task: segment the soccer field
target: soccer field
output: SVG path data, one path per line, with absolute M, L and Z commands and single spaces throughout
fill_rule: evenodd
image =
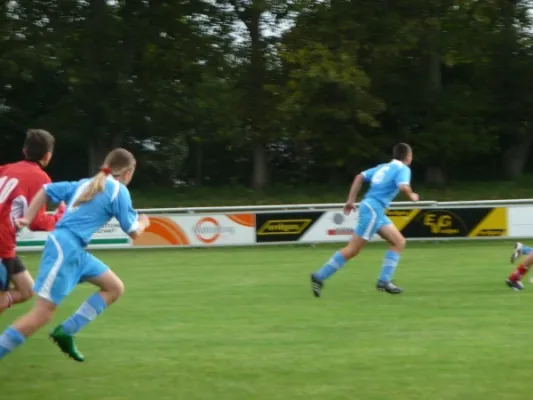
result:
M 376 291 L 374 287 L 385 246 L 373 244 L 328 282 L 320 300 L 311 296 L 308 275 L 331 255 L 334 246 L 147 251 L 110 251 L 97 253 L 123 278 L 127 289 L 123 298 L 78 335 L 78 344 L 88 361 L 79 364 L 64 357 L 47 338 L 47 330 L 39 333 L 0 363 L 0 398 L 21 400 L 74 399 L 84 400 L 206 399 L 251 400 L 335 400 L 339 399 L 382 400 L 533 400 L 531 352 L 528 348 L 533 329 L 533 284 L 520 293 L 509 290 L 503 281 L 512 268 L 508 262 L 513 243 L 487 242 L 463 244 L 409 244 L 398 268 L 395 281 L 407 291 L 398 297 Z M 53 323 L 61 322 L 92 292 L 92 287 L 83 284 L 63 305 Z M 0 316 L 0 328 L 4 328 L 27 307 L 21 306 Z M 25 262 L 35 268 L 39 255 L 25 255 Z

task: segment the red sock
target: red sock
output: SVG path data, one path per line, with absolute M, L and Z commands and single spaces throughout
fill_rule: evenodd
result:
M 519 281 L 528 271 L 530 269 L 523 264 L 520 264 L 516 269 L 509 277 L 510 280 L 513 281 Z

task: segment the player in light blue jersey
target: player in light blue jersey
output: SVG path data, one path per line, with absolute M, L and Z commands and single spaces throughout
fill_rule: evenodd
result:
M 378 290 L 394 294 L 402 293 L 404 291 L 392 283 L 392 278 L 405 244 L 405 238 L 392 223 L 385 213 L 390 203 L 401 190 L 411 201 L 419 201 L 419 196 L 410 188 L 411 174 L 409 166 L 412 160 L 412 151 L 409 145 L 402 143 L 395 145 L 393 151 L 393 160 L 386 164 L 382 164 L 358 174 L 354 180 L 344 210 L 346 215 L 355 210 L 355 201 L 363 182 L 370 182 L 370 187 L 359 206 L 359 219 L 351 240 L 344 248 L 334 254 L 332 258 L 319 270 L 311 275 L 312 291 L 316 297 L 320 297 L 324 285 L 324 281 L 334 274 L 352 258 L 357 256 L 366 243 L 377 233 L 391 245 L 384 258 L 381 272 L 376 286 Z
M 29 337 L 51 320 L 57 307 L 73 290 L 78 283 L 89 282 L 101 289 L 89 297 L 73 315 L 54 329 L 50 336 L 63 352 L 76 361 L 84 361 L 84 356 L 78 351 L 74 339 L 76 333 L 103 312 L 106 307 L 117 301 L 124 291 L 124 284 L 104 263 L 85 250 L 93 234 L 113 217 L 117 219 L 123 231 L 133 238 L 140 236 L 150 223 L 146 215 L 138 215 L 133 208 L 130 195 L 126 186 L 131 181 L 136 165 L 135 159 L 131 153 L 123 149 L 116 149 L 109 153 L 100 172 L 95 177 L 77 182 L 62 182 L 47 184 L 33 199 L 24 218 L 16 220 L 16 224 L 20 227 L 29 225 L 41 207 L 49 200 L 55 203 L 63 201 L 67 204 L 66 212 L 46 241 L 34 289 L 38 298 L 32 310 L 20 318 L 0 335 L 0 359 L 22 344 Z

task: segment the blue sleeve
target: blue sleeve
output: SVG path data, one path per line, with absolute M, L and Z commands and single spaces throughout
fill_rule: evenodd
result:
M 48 198 L 55 204 L 59 203 L 63 200 L 66 204 L 73 195 L 78 185 L 78 182 L 59 182 L 55 183 L 44 184 L 44 189 Z
M 114 216 L 118 221 L 122 230 L 126 233 L 130 234 L 138 230 L 139 226 L 138 219 L 138 215 L 137 211 L 133 207 L 132 202 L 130 194 L 128 190 L 124 185 L 120 185 L 120 187 L 118 195 L 114 202 Z
M 381 164 L 377 166 L 366 170 L 360 173 L 363 176 L 364 182 L 370 182 L 375 173 L 381 168 Z
M 404 165 L 398 172 L 395 179 L 396 186 L 398 187 L 402 185 L 410 185 L 411 181 L 411 171 L 409 167 L 405 166 Z

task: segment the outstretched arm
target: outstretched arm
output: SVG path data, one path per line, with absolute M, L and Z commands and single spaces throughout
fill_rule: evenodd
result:
M 414 202 L 418 201 L 419 199 L 419 195 L 413 192 L 412 188 L 407 184 L 403 184 L 399 186 L 400 191 L 410 200 Z
M 30 225 L 35 218 L 41 208 L 45 207 L 47 199 L 46 191 L 42 188 L 33 198 L 24 217 L 15 220 L 15 223 L 18 228 L 26 227 L 26 226 Z
M 46 210 L 46 206 L 43 205 L 37 212 L 37 214 L 30 224 L 29 229 L 33 231 L 52 231 L 54 228 L 57 221 L 61 218 L 65 211 L 66 207 L 63 201 L 58 207 L 54 214 L 47 214 Z
M 354 179 L 348 195 L 348 198 L 345 205 L 344 210 L 347 216 L 351 211 L 356 209 L 355 202 L 359 193 L 364 182 L 370 182 L 375 174 L 380 168 L 381 166 L 379 165 L 373 168 L 368 169 L 358 174 Z
M 121 186 L 117 197 L 114 202 L 114 215 L 121 227 L 121 229 L 133 239 L 137 239 L 150 225 L 150 220 L 145 214 L 139 215 L 133 207 L 130 194 L 125 186 Z
M 364 178 L 362 174 L 358 174 L 354 179 L 348 196 L 348 200 L 347 202 L 355 203 L 358 194 L 361 188 L 364 181 Z
M 43 186 L 32 199 L 28 208 L 23 218 L 14 221 L 17 227 L 28 226 L 33 230 L 44 230 L 48 231 L 53 230 L 55 224 L 61 217 L 65 211 L 65 204 L 72 195 L 76 187 L 77 182 L 59 182 L 55 183 L 50 183 Z M 59 206 L 55 215 L 46 215 L 46 203 L 48 199 Z
M 412 189 L 410 184 L 411 180 L 411 171 L 408 167 L 404 166 L 399 172 L 396 178 L 396 184 L 400 191 L 410 200 L 415 202 L 419 200 L 418 194 L 414 193 Z

